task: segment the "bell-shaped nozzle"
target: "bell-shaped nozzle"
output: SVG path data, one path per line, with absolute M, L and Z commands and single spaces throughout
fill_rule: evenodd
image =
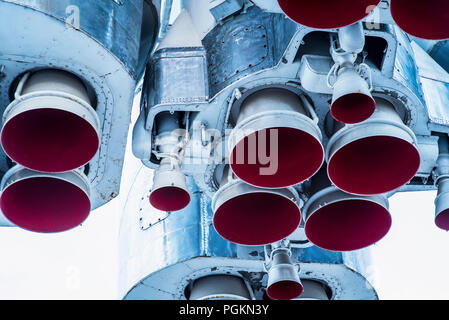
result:
M 20 166 L 16 166 L 6 173 L 2 181 L 2 193 L 0 199 L 0 208 L 6 218 L 19 227 L 30 231 L 46 233 L 52 233 L 66 231 L 80 225 L 88 216 L 91 210 L 89 181 L 85 175 L 78 171 L 73 171 L 62 173 L 40 173 L 29 170 Z
M 153 185 L 149 200 L 152 206 L 161 211 L 178 211 L 184 209 L 190 202 L 190 195 L 188 190 L 184 173 L 180 170 L 178 162 L 176 159 L 164 158 L 159 168 L 155 170 Z
M 435 219 L 435 223 L 441 230 L 449 231 L 449 139 L 447 134 L 439 134 L 439 139 L 438 143 L 439 149 L 439 156 L 437 160 L 437 166 L 435 171 L 436 177 L 436 184 L 438 187 L 438 192 L 437 196 L 435 200 L 435 211 L 436 215 Z
M 333 98 L 331 108 L 331 115 L 338 121 L 347 124 L 355 124 L 366 120 L 371 117 L 375 110 L 376 104 L 374 99 L 371 94 L 371 88 L 367 82 L 359 73 L 355 68 L 342 68 L 333 87 Z
M 3 118 L 4 124 L 1 134 L 1 143 L 4 150 L 9 157 L 19 164 L 32 170 L 51 173 L 64 172 L 81 167 L 90 161 L 95 155 L 99 147 L 99 120 L 95 110 L 91 107 L 86 88 L 78 78 L 66 72 L 54 70 L 43 70 L 30 75 L 25 75 L 20 82 L 16 92 L 16 99 L 7 107 Z
M 435 200 L 435 210 L 436 214 L 435 223 L 437 226 L 439 228 L 446 231 L 449 231 L 449 178 L 444 178 L 439 180 L 438 185 L 438 194 Z
M 273 300 L 291 300 L 300 296 L 304 290 L 300 280 L 298 267 L 292 263 L 288 250 L 280 249 L 273 251 L 268 273 L 267 295 Z
M 445 0 L 409 1 L 411 0 L 391 0 L 390 6 L 391 10 L 391 14 L 394 20 L 401 29 L 413 36 L 419 38 L 431 40 L 442 40 L 449 39 L 449 1 Z
M 369 246 L 381 240 L 388 232 L 391 226 L 392 222 L 391 216 L 388 209 L 388 201 L 386 197 L 382 195 L 368 196 L 361 196 L 348 194 L 332 186 L 330 182 L 325 174 L 325 170 L 321 170 L 319 174 L 312 179 L 312 188 L 316 190 L 306 203 L 303 210 L 305 219 L 305 230 L 307 238 L 315 245 L 321 248 L 332 251 L 349 251 L 361 249 Z
M 328 165 L 328 175 L 331 181 L 340 189 L 348 193 L 362 195 L 375 195 L 390 192 L 406 184 L 414 177 L 420 166 L 420 156 L 417 146 L 417 140 L 412 130 L 405 125 L 391 103 L 383 99 L 376 99 L 376 110 L 370 119 L 355 125 L 348 125 L 338 130 L 338 122 L 336 127 L 337 131 L 329 141 L 326 153 Z
M 152 206 L 161 211 L 178 211 L 184 209 L 190 202 L 190 196 L 186 182 L 186 178 L 180 167 L 181 158 L 180 155 L 180 149 L 182 148 L 179 143 L 181 137 L 179 135 L 180 131 L 179 118 L 179 114 L 172 114 L 168 112 L 163 112 L 156 117 L 156 123 L 158 135 L 155 142 L 159 150 L 159 154 L 162 160 L 159 167 L 155 170 L 152 189 L 149 200 Z
M 237 123 L 230 136 L 229 143 L 231 152 L 230 161 L 233 172 L 241 179 L 247 183 L 261 188 L 282 188 L 295 185 L 306 180 L 319 170 L 324 160 L 324 153 L 321 141 L 321 132 L 316 122 L 309 117 L 313 111 L 310 105 L 305 106 L 300 97 L 285 89 L 272 88 L 258 91 L 247 97 L 242 103 Z
M 252 298 L 248 287 L 243 279 L 239 277 L 230 275 L 211 275 L 209 276 L 203 277 L 196 280 L 192 283 L 189 292 L 189 300 L 249 300 Z
M 305 0 L 278 0 L 279 5 L 286 15 L 294 21 L 300 24 L 311 28 L 322 29 L 329 29 L 345 27 L 361 20 L 368 16 L 374 10 L 381 0 L 341 0 L 337 1 L 333 0 L 321 0 L 317 1 Z
M 229 179 L 226 169 L 222 180 L 222 185 L 213 198 L 212 203 L 212 208 L 214 212 L 213 223 L 218 234 L 228 241 L 242 245 L 257 246 L 274 243 L 287 237 L 297 229 L 301 220 L 301 216 L 298 196 L 293 189 L 277 189 L 275 190 L 258 188 L 247 184 L 239 180 Z

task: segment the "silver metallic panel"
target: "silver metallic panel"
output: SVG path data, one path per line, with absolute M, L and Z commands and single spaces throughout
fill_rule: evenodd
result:
M 264 247 L 246 247 L 233 244 L 221 238 L 212 226 L 212 212 L 209 198 L 199 191 L 190 178 L 188 183 L 192 198 L 191 204 L 183 211 L 167 214 L 156 211 L 148 205 L 147 192 L 151 186 L 152 171 L 143 167 L 136 177 L 126 205 L 120 231 L 120 291 L 126 299 L 185 299 L 184 290 L 191 280 L 207 275 L 216 274 L 231 274 L 240 276 L 247 280 L 255 290 L 256 298 L 261 299 L 267 282 L 267 278 L 263 268 L 264 254 Z M 292 260 L 301 262 L 301 278 L 318 280 L 327 283 L 333 292 L 333 299 L 378 299 L 375 291 L 362 275 L 367 273 L 369 252 L 365 251 L 349 254 L 330 252 L 314 247 L 304 249 L 293 249 Z M 351 267 L 345 264 L 347 260 Z
M 206 54 L 204 48 L 165 48 L 157 51 L 152 59 L 151 71 L 153 75 L 153 79 L 149 90 L 150 98 L 148 102 L 150 108 L 156 105 L 163 104 L 167 104 L 196 103 L 206 101 L 209 95 L 208 88 Z
M 127 30 L 127 24 L 142 20 L 141 0 L 126 1 L 123 7 L 111 0 L 99 2 L 91 0 L 87 1 L 5 1 L 1 0 L 0 5 L 0 41 L 2 45 L 0 52 L 0 113 L 11 101 L 11 89 L 20 75 L 31 70 L 50 68 L 60 69 L 73 73 L 86 83 L 92 96 L 96 97 L 96 111 L 100 121 L 100 148 L 86 171 L 92 187 L 92 208 L 98 208 L 118 195 L 124 155 L 136 82 L 132 68 L 137 68 L 138 55 L 136 42 L 140 41 L 140 27 L 132 26 Z M 3 152 L 0 152 L 0 171 L 4 173 L 13 165 Z M 79 28 L 75 28 L 77 11 L 75 7 L 66 8 L 74 3 L 79 5 Z M 101 43 L 81 27 L 87 27 L 91 33 L 99 32 L 98 37 L 106 43 Z M 130 43 L 129 50 L 123 44 L 128 42 L 130 37 L 135 46 Z M 122 51 L 115 54 L 110 51 L 120 47 Z M 127 61 L 121 61 L 117 55 L 121 55 Z
M 27 7 L 46 14 L 65 23 L 74 24 L 76 28 L 84 31 L 90 35 L 119 58 L 132 74 L 137 78 L 137 71 L 142 69 L 141 65 L 143 61 L 139 61 L 139 53 L 141 37 L 141 31 L 143 7 L 143 0 L 128 0 L 124 1 L 106 0 L 99 1 L 95 0 L 1 0 L 3 1 Z M 149 13 L 154 17 L 147 17 L 148 22 L 153 21 L 153 25 L 147 27 L 146 33 L 150 29 L 153 33 L 157 33 L 157 19 L 155 12 Z

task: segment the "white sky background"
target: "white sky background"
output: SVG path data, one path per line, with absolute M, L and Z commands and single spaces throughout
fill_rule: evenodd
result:
M 120 299 L 118 288 L 118 234 L 120 218 L 132 180 L 140 166 L 140 162 L 133 157 L 128 143 L 121 193 L 118 198 L 101 208 L 93 212 L 83 225 L 69 232 L 53 235 L 36 234 L 16 228 L 0 228 L 0 299 Z M 381 299 L 449 299 L 449 233 L 439 230 L 434 223 L 434 199 L 437 192 L 400 193 L 390 199 L 390 207 L 393 218 L 393 227 L 384 239 L 372 247 L 373 263 L 371 270 L 376 275 L 376 288 Z M 133 119 L 137 118 L 140 95 L 135 100 Z

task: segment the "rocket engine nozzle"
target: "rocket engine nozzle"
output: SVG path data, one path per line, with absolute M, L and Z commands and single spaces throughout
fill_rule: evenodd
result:
M 294 21 L 300 24 L 311 28 L 322 29 L 328 29 L 339 28 L 347 26 L 357 22 L 363 19 L 371 13 L 377 6 L 381 0 L 360 0 L 356 1 L 350 0 L 338 0 L 340 1 L 328 0 L 313 1 L 307 0 L 278 0 L 279 5 L 287 16 Z
M 279 241 L 287 237 L 295 231 L 299 225 L 301 220 L 301 215 L 298 203 L 297 196 L 293 190 L 287 189 L 270 190 L 257 188 L 238 180 L 234 180 L 228 183 L 224 178 L 224 182 L 213 198 L 212 207 L 214 214 L 213 223 L 216 230 L 223 238 L 231 242 L 243 245 L 254 246 L 269 244 Z
M 186 178 L 181 169 L 182 157 L 180 154 L 182 147 L 179 142 L 180 118 L 180 114 L 172 114 L 169 112 L 162 112 L 157 119 L 157 127 L 158 133 L 155 143 L 160 151 L 161 162 L 159 167 L 155 170 L 152 189 L 149 199 L 152 206 L 161 211 L 178 211 L 187 207 L 191 200 L 187 185 Z
M 0 199 L 0 207 L 5 217 L 13 223 L 22 228 L 31 231 L 45 233 L 52 233 L 66 231 L 80 225 L 88 216 L 91 210 L 90 195 L 90 189 L 88 180 L 82 173 L 75 171 L 55 174 L 35 172 L 25 168 L 18 166 L 10 170 L 3 179 L 2 184 L 2 193 Z
M 239 277 L 231 275 L 210 275 L 205 277 L 197 279 L 193 282 L 191 286 L 189 300 L 249 300 L 252 298 L 248 287 L 243 279 Z
M 149 200 L 152 206 L 161 211 L 178 211 L 187 207 L 190 202 L 190 195 L 187 187 L 185 175 L 181 171 L 175 159 L 165 158 L 158 169 L 157 168 L 154 174 L 154 181 L 152 191 Z
M 399 27 L 407 33 L 415 37 L 430 40 L 444 40 L 449 39 L 449 2 L 445 0 L 409 1 L 411 0 L 391 0 L 390 6 L 392 17 Z
M 267 295 L 273 300 L 292 300 L 298 297 L 302 294 L 304 289 L 299 277 L 298 268 L 292 262 L 287 250 L 280 249 L 276 249 L 272 254 L 272 259 L 268 271 Z
M 435 222 L 438 228 L 443 229 L 441 230 L 449 231 L 449 178 L 442 178 L 438 183 L 438 195 L 435 200 L 436 213 Z
M 233 172 L 241 179 L 247 183 L 261 188 L 282 188 L 295 185 L 306 180 L 319 170 L 324 160 L 324 153 L 321 141 L 321 133 L 317 124 L 308 116 L 308 112 L 297 95 L 285 89 L 272 88 L 261 90 L 247 97 L 242 104 L 237 124 L 232 132 L 229 140 L 231 153 L 230 161 Z
M 340 189 L 350 194 L 365 195 L 372 195 L 390 192 L 406 184 L 414 177 L 420 166 L 420 156 L 417 146 L 416 136 L 402 121 L 392 104 L 382 99 L 376 99 L 376 111 L 370 119 L 362 123 L 345 127 L 336 132 L 329 142 L 327 150 L 328 168 L 328 175 L 331 181 Z
M 391 216 L 388 210 L 388 200 L 383 196 L 358 196 L 345 193 L 331 186 L 320 191 L 310 198 L 304 208 L 304 213 L 306 222 L 305 226 L 305 230 L 307 237 L 312 243 L 321 248 L 332 251 L 349 251 L 361 249 L 369 246 L 381 240 L 388 232 L 391 226 L 392 222 Z
M 375 101 L 371 94 L 371 89 L 366 80 L 360 76 L 359 72 L 354 68 L 342 68 L 333 87 L 333 98 L 331 106 L 331 114 L 333 118 L 340 122 L 347 124 L 353 124 L 362 122 L 370 118 L 375 111 L 376 107 Z
M 91 107 L 86 88 L 77 78 L 66 72 L 54 70 L 43 70 L 35 73 L 30 76 L 26 75 L 22 80 L 15 100 L 9 106 L 4 113 L 4 124 L 1 134 L 1 143 L 4 150 L 9 157 L 19 164 L 32 170 L 51 173 L 70 171 L 83 166 L 94 157 L 99 147 L 99 121 L 95 110 Z

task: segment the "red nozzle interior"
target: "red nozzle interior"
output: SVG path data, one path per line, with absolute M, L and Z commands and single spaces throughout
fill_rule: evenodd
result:
M 4 149 L 8 156 L 18 163 L 28 168 L 36 171 L 53 173 L 69 171 L 81 167 L 91 160 L 95 155 L 99 146 L 99 139 L 96 130 L 84 119 L 70 112 L 56 109 L 45 108 L 43 109 L 35 109 L 21 113 L 15 116 L 6 123 L 2 131 L 1 138 L 1 142 Z
M 303 292 L 303 286 L 299 283 L 295 281 L 288 280 L 284 281 L 280 281 L 273 284 L 267 288 L 267 295 L 273 300 L 291 300 L 299 297 Z
M 216 211 L 214 217 L 214 225 L 216 230 L 222 237 L 231 242 L 243 245 L 261 245 L 270 244 L 282 240 L 294 232 L 299 225 L 301 217 L 300 211 L 297 205 L 290 200 L 282 196 L 272 193 L 262 192 L 239 195 L 223 203 Z
M 259 187 L 268 188 L 282 188 L 295 185 L 306 180 L 319 170 L 324 160 L 324 152 L 321 143 L 313 136 L 303 131 L 291 128 L 282 127 L 262 130 L 244 138 L 234 148 L 231 154 L 231 166 L 234 173 L 241 179 L 249 184 Z M 259 140 L 261 136 L 265 141 L 266 148 L 262 151 L 259 147 Z M 277 132 L 277 142 L 272 140 L 271 136 L 273 132 Z M 269 164 L 263 163 L 265 155 L 272 160 Z M 272 164 L 273 172 L 266 172 L 260 171 L 270 167 Z M 274 155 L 270 153 L 273 142 L 276 147 L 272 149 L 277 151 Z M 243 151 L 243 156 L 239 156 L 237 153 Z M 265 131 L 263 135 L 261 131 Z
M 449 209 L 445 209 L 447 210 L 444 210 L 437 215 L 435 219 L 435 222 L 438 228 L 442 229 L 446 231 L 449 231 Z
M 172 186 L 162 187 L 153 191 L 150 196 L 150 202 L 153 207 L 159 210 L 164 211 L 178 211 L 184 209 L 190 202 L 190 196 L 188 192 L 182 188 Z
M 366 120 L 372 116 L 375 110 L 376 106 L 374 99 L 367 95 L 360 93 L 351 93 L 343 96 L 339 98 L 332 104 L 331 109 L 331 113 L 334 119 L 340 122 L 347 124 L 352 124 L 359 123 Z
M 294 21 L 302 25 L 313 28 L 322 29 L 326 29 L 339 28 L 350 25 L 361 20 L 370 14 L 380 2 L 382 0 L 337 0 L 321 0 L 317 1 L 309 0 L 278 0 L 279 5 L 286 15 Z
M 7 187 L 3 192 L 0 199 L 0 206 L 3 213 L 11 222 L 24 229 L 36 232 L 49 233 L 66 231 L 80 225 L 89 215 L 91 208 L 90 201 L 88 195 L 79 188 L 71 183 L 57 178 L 41 177 L 35 177 L 18 181 Z
M 336 251 L 349 251 L 361 249 L 371 245 L 382 239 L 388 232 L 392 223 L 391 215 L 386 208 L 374 202 L 360 199 L 350 199 L 329 204 L 322 207 L 314 212 L 307 220 L 305 230 L 308 239 L 317 246 L 327 250 Z
M 399 138 L 388 136 L 374 136 L 356 140 L 339 149 L 329 160 L 328 171 L 329 177 L 334 184 L 340 189 L 349 193 L 363 195 L 371 195 L 389 192 L 394 190 L 409 182 L 414 176 L 418 170 L 420 165 L 420 156 L 418 151 L 411 143 Z
M 390 4 L 392 17 L 399 27 L 406 32 L 411 35 L 419 38 L 431 40 L 442 40 L 449 39 L 449 1 L 445 0 L 429 0 L 425 1 L 409 0 L 391 0 Z

